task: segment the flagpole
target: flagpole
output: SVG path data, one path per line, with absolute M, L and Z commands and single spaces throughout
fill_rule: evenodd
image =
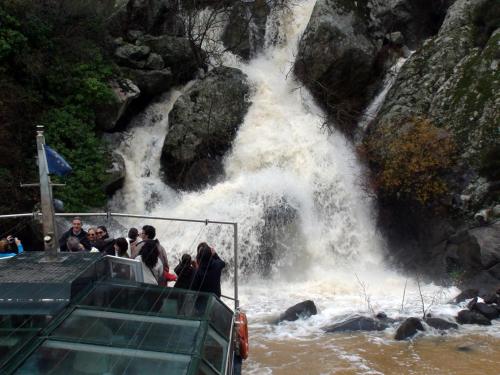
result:
M 49 176 L 46 155 L 44 147 L 45 143 L 43 128 L 43 126 L 37 126 L 37 141 L 38 161 L 39 171 L 40 187 L 41 203 L 42 219 L 43 235 L 45 247 L 45 251 L 48 258 L 56 258 L 58 250 L 57 235 L 52 194 L 52 189 Z

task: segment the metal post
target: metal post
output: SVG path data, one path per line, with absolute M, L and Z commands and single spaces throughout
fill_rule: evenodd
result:
M 234 222 L 234 261 L 235 265 L 234 276 L 234 285 L 235 311 L 238 310 L 239 306 L 238 291 L 238 243 L 237 239 L 238 235 L 238 224 Z
M 48 172 L 48 168 L 44 146 L 45 142 L 42 126 L 41 130 L 37 130 L 37 138 L 38 164 L 39 168 L 40 190 L 41 200 L 42 222 L 45 251 L 48 258 L 55 258 L 57 255 L 57 235 L 54 216 L 54 211 L 52 195 L 52 189 Z

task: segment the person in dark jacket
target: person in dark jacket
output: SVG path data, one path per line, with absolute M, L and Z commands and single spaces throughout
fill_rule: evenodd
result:
M 64 233 L 59 240 L 60 251 L 68 251 L 67 244 L 67 240 L 71 237 L 76 237 L 79 241 L 82 246 L 85 250 L 90 251 L 92 247 L 87 237 L 87 233 L 82 229 L 82 220 L 78 217 L 74 217 L 72 221 L 72 225 L 71 229 Z
M 105 253 L 107 255 L 115 255 L 115 249 L 114 247 L 115 239 L 110 237 L 108 234 L 107 228 L 104 226 L 98 226 L 96 230 L 97 239 L 94 244 L 94 245 L 101 253 Z
M 177 280 L 173 287 L 177 288 L 190 289 L 193 278 L 195 271 L 191 257 L 189 254 L 183 254 L 180 263 L 175 267 L 174 271 L 177 275 Z
M 222 271 L 225 266 L 225 263 L 209 245 L 205 243 L 201 243 L 198 247 L 198 252 L 199 264 L 194 276 L 193 283 L 191 289 L 198 291 L 213 293 L 220 298 L 221 294 L 221 275 Z

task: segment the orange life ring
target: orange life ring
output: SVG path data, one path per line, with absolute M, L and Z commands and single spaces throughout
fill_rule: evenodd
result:
M 239 349 L 239 354 L 241 358 L 246 359 L 248 358 L 249 349 L 248 330 L 248 326 L 246 314 L 242 312 L 238 312 L 237 315 L 236 320 Z

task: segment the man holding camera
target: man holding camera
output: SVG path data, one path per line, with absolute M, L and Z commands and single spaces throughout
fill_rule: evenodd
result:
M 17 238 L 11 235 L 10 235 L 5 239 L 0 240 L 0 258 L 5 258 L 14 256 L 23 252 L 24 251 L 23 246 L 20 240 Z

